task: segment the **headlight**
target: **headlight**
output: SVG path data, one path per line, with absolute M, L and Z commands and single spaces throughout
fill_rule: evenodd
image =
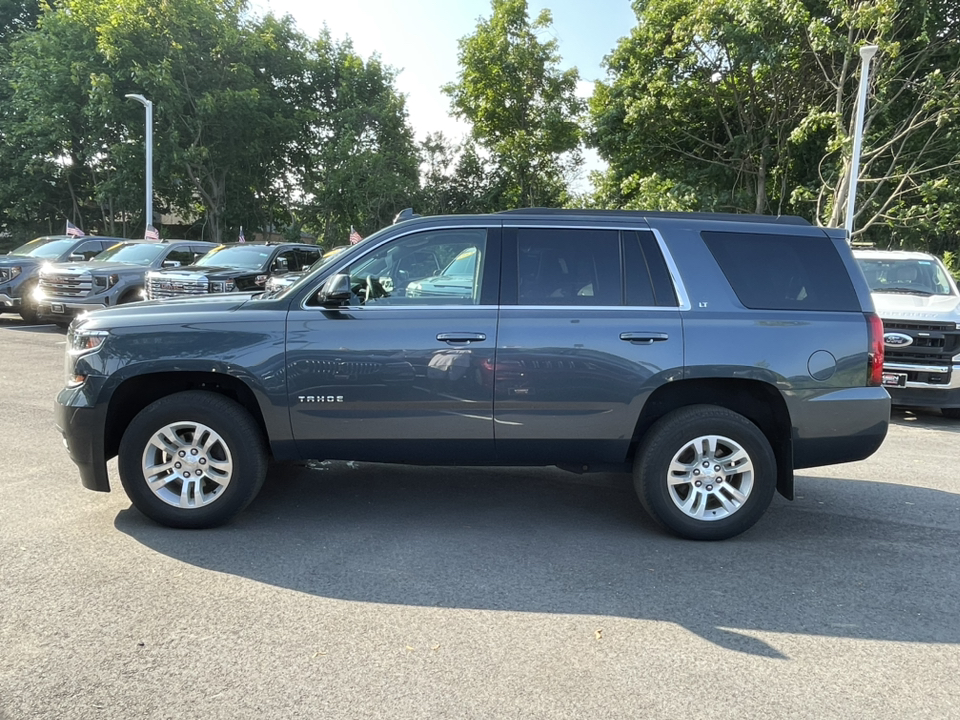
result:
M 103 343 L 108 335 L 108 331 L 81 331 L 70 334 L 67 340 L 67 345 L 70 353 L 76 355 L 84 354 L 98 349 Z
M 93 285 L 99 290 L 107 289 L 116 285 L 119 281 L 119 276 L 116 274 L 112 274 L 107 276 L 93 276 Z
M 224 292 L 224 281 L 211 281 L 209 284 L 209 292 L 213 293 L 220 292 Z
M 0 268 L 0 281 L 8 281 L 12 280 L 20 275 L 22 271 L 22 267 L 18 266 L 13 266 L 6 268 Z
M 34 301 L 39 301 L 44 300 L 46 296 L 44 291 L 39 285 L 34 288 L 32 293 Z
M 67 350 L 65 360 L 66 387 L 76 387 L 83 384 L 87 378 L 87 376 L 77 372 L 77 361 L 79 357 L 96 352 L 101 347 L 108 335 L 108 331 L 86 331 L 82 330 L 76 331 L 72 327 L 67 336 Z

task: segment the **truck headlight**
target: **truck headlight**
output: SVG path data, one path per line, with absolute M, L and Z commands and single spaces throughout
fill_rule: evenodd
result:
M 0 268 L 0 282 L 4 282 L 12 280 L 19 276 L 22 271 L 22 267 L 18 266 L 13 266 L 6 268 Z
M 211 293 L 224 292 L 224 281 L 211 281 L 209 284 L 209 290 Z
M 93 276 L 93 285 L 100 291 L 111 288 L 119 282 L 119 276 L 116 274 L 112 274 L 107 276 Z

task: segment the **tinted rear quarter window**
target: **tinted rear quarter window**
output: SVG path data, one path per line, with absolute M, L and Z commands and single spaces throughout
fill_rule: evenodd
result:
M 859 301 L 846 269 L 831 240 L 826 237 L 720 232 L 703 232 L 701 236 L 742 304 L 749 309 L 829 311 L 861 311 Z

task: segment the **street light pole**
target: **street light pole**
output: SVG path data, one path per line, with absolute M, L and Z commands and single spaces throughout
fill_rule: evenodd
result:
M 869 76 L 869 69 L 871 61 L 879 47 L 875 45 L 868 45 L 860 48 L 861 66 L 859 90 L 850 170 L 845 227 L 852 240 L 855 204 L 862 143 L 863 128 Z
M 152 175 L 153 163 L 153 103 L 140 94 L 128 94 L 124 96 L 129 99 L 133 99 L 143 104 L 146 110 L 146 180 L 145 229 L 149 227 L 153 224 L 152 216 L 153 204 L 153 179 Z

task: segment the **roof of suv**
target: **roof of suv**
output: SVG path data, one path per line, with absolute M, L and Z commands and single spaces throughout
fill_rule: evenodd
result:
M 632 211 L 620 210 L 531 208 L 530 208 L 519 208 L 499 212 L 498 215 L 528 215 L 535 216 L 552 215 L 566 217 L 590 217 L 605 216 L 635 218 L 635 219 L 652 218 L 682 219 L 783 224 L 811 226 L 810 222 L 803 217 L 786 215 L 778 216 L 770 216 L 750 214 L 703 212 Z

